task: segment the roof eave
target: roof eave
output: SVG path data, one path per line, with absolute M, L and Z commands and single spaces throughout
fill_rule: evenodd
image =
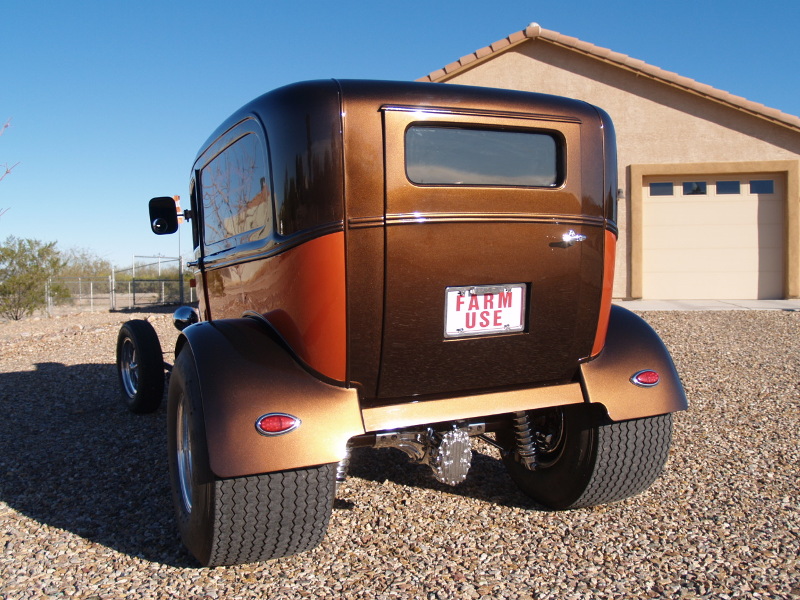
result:
M 544 28 L 533 22 L 528 27 L 490 45 L 480 49 L 418 80 L 430 82 L 446 82 L 456 76 L 486 61 L 523 43 L 534 40 L 539 40 L 617 67 L 691 94 L 728 107 L 755 117 L 800 132 L 800 118 L 712 87 L 662 69 L 620 53 L 604 48 Z

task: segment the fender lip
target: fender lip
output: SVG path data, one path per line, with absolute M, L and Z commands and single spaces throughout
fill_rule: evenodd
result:
M 683 386 L 668 350 L 656 332 L 639 315 L 613 304 L 605 348 L 595 359 L 579 366 L 585 401 L 603 405 L 611 421 L 620 421 L 654 416 L 688 409 L 688 403 Z M 658 385 L 648 386 L 632 385 L 631 376 L 647 370 L 657 371 L 659 379 Z
M 198 323 L 182 331 L 183 344 L 190 345 L 197 367 L 207 441 L 210 468 L 217 477 L 227 478 L 294 469 L 340 461 L 346 454 L 347 440 L 364 432 L 357 391 L 352 388 L 333 386 L 314 377 L 299 364 L 264 325 L 251 317 Z M 274 413 L 284 413 L 302 420 L 303 426 L 292 431 L 292 435 L 263 435 L 255 428 L 255 417 Z

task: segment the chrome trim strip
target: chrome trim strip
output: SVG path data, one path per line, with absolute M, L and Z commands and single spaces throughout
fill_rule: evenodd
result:
M 366 217 L 355 217 L 348 219 L 348 227 L 351 229 L 357 229 L 379 227 L 383 227 L 385 224 L 385 220 L 383 215 L 378 216 Z
M 417 223 L 448 223 L 471 222 L 511 223 L 533 223 L 563 225 L 576 225 L 605 226 L 607 220 L 603 217 L 593 217 L 563 214 L 523 213 L 430 213 L 417 212 L 413 213 L 401 213 L 387 214 L 385 218 L 386 225 L 393 225 Z
M 456 108 L 451 108 L 427 106 L 383 105 L 380 111 L 391 112 L 399 112 L 438 115 L 458 115 L 474 117 L 490 117 L 545 121 L 553 122 L 582 123 L 581 119 L 573 116 L 532 113 L 521 113 L 509 111 L 500 111 L 480 109 Z
M 338 233 L 344 231 L 344 221 L 339 221 L 310 229 L 285 238 L 271 236 L 253 243 L 254 248 L 241 250 L 242 246 L 205 257 L 203 261 L 204 270 L 209 270 L 237 265 L 243 263 L 275 256 L 300 245 L 308 241 L 334 233 Z

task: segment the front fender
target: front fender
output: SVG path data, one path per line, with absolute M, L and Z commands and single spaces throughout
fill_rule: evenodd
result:
M 657 333 L 638 315 L 614 304 L 612 308 L 605 347 L 597 358 L 581 365 L 582 382 L 586 401 L 603 405 L 612 421 L 619 421 L 654 416 L 687 409 L 688 404 L 683 387 L 670 355 Z M 647 369 L 658 371 L 660 378 L 658 384 L 652 387 L 641 387 L 631 383 L 631 377 L 638 372 Z
M 266 325 L 250 318 L 197 323 L 184 330 L 176 348 L 188 343 L 195 357 L 200 387 L 210 466 L 216 476 L 225 478 L 292 469 L 340 461 L 346 455 L 346 443 L 352 436 L 364 433 L 357 391 L 324 383 L 299 366 Z M 260 416 L 272 412 L 287 413 L 299 418 L 302 424 L 291 432 L 277 436 L 264 436 L 256 430 L 255 423 Z

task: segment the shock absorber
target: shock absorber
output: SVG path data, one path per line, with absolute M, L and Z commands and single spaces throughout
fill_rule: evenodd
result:
M 535 440 L 535 434 L 531 425 L 530 417 L 526 411 L 514 412 L 512 418 L 516 444 L 516 452 L 517 460 L 527 469 L 532 471 L 537 469 L 537 450 Z

